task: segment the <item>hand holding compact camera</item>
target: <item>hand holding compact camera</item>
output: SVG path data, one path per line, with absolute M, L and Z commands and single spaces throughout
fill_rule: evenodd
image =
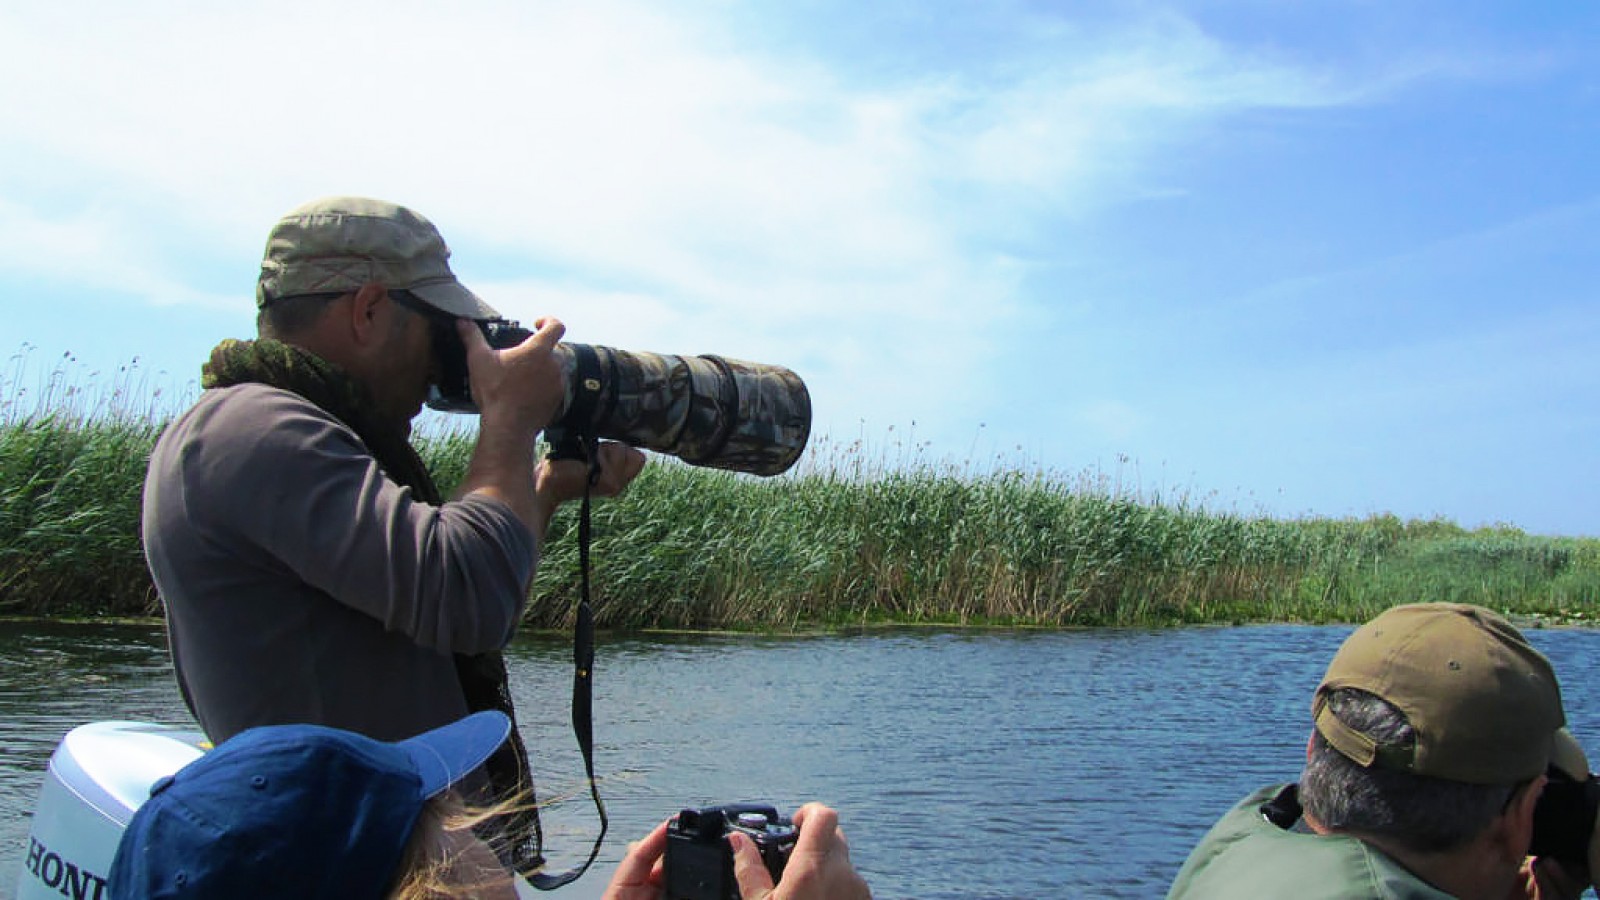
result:
M 741 895 L 734 873 L 734 856 L 726 836 L 736 831 L 748 837 L 758 849 L 774 883 L 778 882 L 799 835 L 798 830 L 790 819 L 780 816 L 774 807 L 760 804 L 735 804 L 697 809 L 684 809 L 668 823 L 663 874 L 666 900 L 739 900 Z

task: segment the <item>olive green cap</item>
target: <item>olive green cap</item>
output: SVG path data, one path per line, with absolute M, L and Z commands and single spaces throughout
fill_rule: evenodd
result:
M 1585 752 L 1568 729 L 1564 727 L 1557 730 L 1553 743 L 1550 765 L 1559 770 L 1575 781 L 1586 781 L 1592 776 Z
M 1336 654 L 1316 692 L 1312 710 L 1317 730 L 1340 753 L 1365 767 L 1374 765 L 1454 781 L 1482 784 L 1509 784 L 1542 775 L 1550 762 L 1555 732 L 1565 724 L 1558 683 L 1550 664 L 1505 618 L 1472 604 L 1407 604 L 1384 612 L 1352 633 Z M 1339 720 L 1326 705 L 1328 691 L 1351 687 L 1377 696 L 1403 712 L 1415 734 L 1415 745 L 1380 745 Z
M 424 217 L 404 207 L 375 199 L 331 196 L 300 206 L 278 221 L 269 234 L 257 288 L 258 308 L 274 299 L 298 295 L 354 291 L 368 283 L 379 283 L 390 289 L 403 289 L 449 315 L 481 320 L 499 317 L 497 312 L 459 282 L 448 265 L 450 251 L 435 226 Z

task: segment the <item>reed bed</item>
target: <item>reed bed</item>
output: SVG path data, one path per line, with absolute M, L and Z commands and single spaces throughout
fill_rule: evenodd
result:
M 1508 526 L 1470 531 L 1443 520 L 1405 521 L 1387 515 L 1358 519 L 1281 519 L 1208 509 L 1201 502 L 1147 498 L 1096 472 L 1067 475 L 1020 464 L 957 468 L 855 442 L 841 447 L 820 443 L 796 472 L 770 480 L 690 467 L 665 457 L 653 461 L 624 497 L 595 504 L 592 597 L 601 627 L 783 630 L 911 623 L 1045 627 L 1267 621 L 1360 621 L 1393 604 L 1427 599 L 1474 602 L 1515 614 L 1585 622 L 1600 612 L 1600 540 L 1530 536 Z M 141 376 L 129 371 L 107 396 L 44 387 L 33 404 L 19 402 L 15 381 L 0 414 L 0 613 L 49 616 L 152 615 L 160 611 L 139 547 L 139 500 L 146 459 L 170 410 L 129 404 Z M 525 618 L 529 628 L 568 627 L 579 591 L 576 503 L 568 505 L 552 524 Z M 418 446 L 443 487 L 460 481 L 473 438 L 461 426 L 423 428 Z
M 668 463 L 651 466 L 626 497 L 596 509 L 594 560 L 598 619 L 615 627 L 725 627 L 767 629 L 907 623 L 1060 627 L 1197 623 L 1361 621 L 1394 604 L 1427 599 L 1473 602 L 1521 615 L 1585 622 L 1600 603 L 1600 541 L 1529 536 L 1510 528 L 1469 531 L 1444 521 L 1403 522 L 1397 518 L 1277 520 L 1154 502 L 1103 490 L 1097 480 L 1015 470 L 974 476 L 933 469 L 879 472 L 863 478 L 833 470 L 763 481 Z M 550 628 L 566 624 L 576 582 L 576 551 L 570 514 L 555 522 L 529 610 L 530 622 Z

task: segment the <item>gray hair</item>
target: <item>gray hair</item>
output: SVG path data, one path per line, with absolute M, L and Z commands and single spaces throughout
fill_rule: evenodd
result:
M 1313 730 L 1311 750 L 1300 783 L 1300 798 L 1306 812 L 1329 830 L 1356 832 L 1387 839 L 1413 852 L 1426 853 L 1449 851 L 1463 846 L 1483 832 L 1504 809 L 1518 785 L 1486 785 L 1458 782 L 1378 767 L 1364 767 L 1340 753 Z M 1355 689 L 1337 689 L 1328 693 L 1328 709 L 1343 723 L 1382 744 L 1404 745 L 1415 741 L 1415 734 L 1402 712 L 1375 695 Z

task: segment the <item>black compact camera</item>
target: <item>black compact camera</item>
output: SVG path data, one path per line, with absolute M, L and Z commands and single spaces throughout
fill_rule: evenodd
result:
M 732 831 L 741 831 L 752 840 L 760 852 L 774 883 L 778 882 L 799 834 L 790 819 L 779 816 L 774 807 L 760 804 L 734 804 L 698 809 L 684 809 L 669 822 L 664 864 L 665 895 L 668 900 L 739 900 L 740 893 L 733 871 L 733 852 L 725 837 Z
M 768 476 L 786 471 L 798 458 L 808 440 L 812 416 L 809 392 L 797 374 L 781 366 L 746 362 L 716 355 L 684 356 L 620 350 L 597 345 L 559 343 L 553 350 L 563 370 L 564 401 L 556 420 L 546 431 L 546 441 L 558 449 L 572 446 L 563 436 L 583 434 L 670 454 L 690 464 Z M 437 318 L 431 336 L 440 370 L 427 405 L 443 412 L 475 412 L 464 346 L 451 318 Z M 498 319 L 476 322 L 491 347 L 508 348 L 523 342 L 531 333 L 514 321 Z M 558 455 L 581 456 L 569 451 Z
M 1535 807 L 1533 835 L 1529 852 L 1531 856 L 1546 857 L 1580 865 L 1586 869 L 1597 814 L 1600 810 L 1600 783 L 1592 775 L 1588 780 L 1578 781 L 1552 766 L 1549 773 L 1549 779 Z

